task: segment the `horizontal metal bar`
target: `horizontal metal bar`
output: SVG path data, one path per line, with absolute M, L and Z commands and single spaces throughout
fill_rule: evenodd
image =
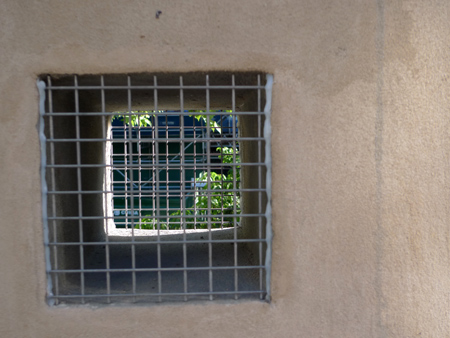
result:
M 163 293 L 165 292 L 157 293 L 121 293 L 99 294 L 87 294 L 79 295 L 75 294 L 65 295 L 48 295 L 47 298 L 50 299 L 90 298 L 96 298 L 119 297 L 145 297 L 184 296 L 198 296 L 221 295 L 232 295 L 239 294 L 243 295 L 248 294 L 264 294 L 267 292 L 264 290 L 253 290 L 251 291 L 222 291 L 200 292 L 193 292 L 179 293 L 181 292 L 173 293 Z
M 145 194 L 142 198 L 150 198 L 152 197 L 147 195 L 161 194 L 164 195 L 164 194 L 189 193 L 191 194 L 195 192 L 201 193 L 214 192 L 263 192 L 267 190 L 263 188 L 257 188 L 227 189 L 212 189 L 208 190 L 203 188 L 179 189 L 169 189 L 171 190 L 163 189 L 153 190 L 150 188 L 148 189 L 133 189 L 133 194 Z M 126 194 L 128 195 L 132 192 L 128 191 L 116 190 L 91 190 L 79 191 L 76 190 L 72 191 L 48 191 L 47 194 L 58 195 L 62 195 L 83 194 L 81 195 L 89 194 L 112 193 L 116 196 L 120 196 Z M 135 184 L 150 183 L 147 181 L 134 181 Z M 223 182 L 221 181 L 211 181 L 212 183 L 217 182 Z M 174 182 L 173 180 L 168 182 Z M 186 183 L 192 183 L 190 181 Z M 231 182 L 229 181 L 224 181 L 225 182 Z
M 244 270 L 265 269 L 265 265 L 255 265 L 251 266 L 219 266 L 191 267 L 186 267 L 154 268 L 135 268 L 103 269 L 72 269 L 62 270 L 58 269 L 52 270 L 47 270 L 47 273 L 53 274 L 76 273 L 104 273 L 108 272 L 112 273 L 125 272 L 153 272 L 176 271 L 203 271 L 234 270 Z
M 195 210 L 199 212 L 204 211 L 209 211 L 207 210 L 216 211 L 220 210 L 227 211 L 225 210 L 230 210 L 232 209 L 227 209 L 220 207 L 216 207 L 206 208 L 196 207 Z M 165 217 L 169 217 L 172 219 L 180 219 L 181 217 L 194 218 L 203 218 L 203 215 L 184 215 L 186 216 L 175 215 L 169 214 L 171 215 L 165 216 Z M 224 217 L 231 218 L 234 216 L 231 214 L 218 214 L 216 215 L 212 215 L 209 217 L 216 218 L 222 218 Z M 134 211 L 142 210 L 143 211 L 147 211 L 154 210 L 151 208 L 139 208 L 134 208 Z M 170 211 L 174 210 L 178 211 L 180 209 L 178 208 L 173 207 L 168 209 Z M 238 211 L 234 217 L 240 217 L 243 215 L 239 213 L 239 209 Z M 186 208 L 186 210 L 193 210 L 193 207 L 189 208 Z M 145 215 L 141 217 L 148 218 L 150 217 Z M 188 224 L 192 224 L 194 222 L 185 222 Z M 127 211 L 131 211 L 131 208 L 127 208 Z M 122 209 L 120 210 L 124 210 L 126 209 Z M 130 218 L 133 216 L 129 216 Z
M 237 89 L 264 89 L 264 86 L 252 85 L 186 85 L 181 86 L 179 85 L 118 85 L 91 86 L 93 85 L 85 86 L 59 86 L 49 85 L 45 87 L 48 90 L 140 90 L 144 89 L 153 90 L 155 89 L 160 90 L 181 90 L 179 89 L 187 90 L 198 89 L 202 90 L 211 89 L 209 90 L 222 89 L 228 90 Z
M 109 165 L 105 164 L 59 164 L 47 165 L 48 168 L 100 168 L 113 167 L 118 170 L 133 169 L 133 168 L 140 169 L 147 169 L 157 167 L 180 168 L 180 164 L 168 164 L 152 164 L 154 165 L 146 164 L 128 164 L 125 166 L 119 166 L 112 164 Z M 187 169 L 195 168 L 200 170 L 202 167 L 214 169 L 216 167 L 227 167 L 250 166 L 266 166 L 266 163 L 262 162 L 241 162 L 239 163 L 220 163 L 198 164 L 190 164 L 186 163 L 182 165 Z
M 149 216 L 127 215 L 128 218 L 136 219 L 149 218 L 155 219 L 178 218 L 176 219 L 183 218 L 216 218 L 225 217 L 229 218 L 236 217 L 264 217 L 267 215 L 264 213 L 255 213 L 251 214 L 226 214 L 220 215 L 181 215 L 173 216 L 169 215 Z M 50 220 L 96 220 L 100 219 L 104 220 L 109 219 L 122 219 L 126 217 L 126 214 L 121 216 L 58 216 L 60 217 L 54 216 L 48 216 L 47 219 Z M 137 208 L 127 209 L 133 211 L 137 211 Z
M 113 246 L 116 245 L 150 245 L 173 244 L 205 244 L 210 243 L 214 244 L 233 243 L 263 243 L 267 241 L 266 239 L 225 239 L 213 240 L 205 239 L 203 240 L 182 240 L 178 241 L 174 240 L 166 240 L 144 241 L 126 241 L 92 242 L 69 242 L 65 243 L 59 242 L 54 242 L 46 243 L 46 245 L 59 247 L 66 246 L 77 246 L 82 245 L 86 246 L 107 245 Z M 197 234 L 194 232 L 186 232 L 186 234 Z M 222 230 L 221 228 L 217 230 L 213 230 L 214 232 Z M 181 232 L 177 234 L 182 234 L 185 232 Z M 231 227 L 227 229 L 233 229 Z M 122 229 L 125 231 L 128 229 Z
M 93 112 L 54 112 L 45 112 L 43 116 L 106 116 L 125 116 L 132 115 L 130 116 L 149 115 L 157 115 L 158 117 L 171 116 L 194 116 L 198 115 L 221 116 L 226 116 L 259 115 L 263 116 L 265 112 L 255 111 L 236 111 L 230 112 L 222 111 L 218 111 L 201 112 L 197 111 L 191 112 L 169 111 L 155 112 L 151 109 L 147 111 L 132 111 L 131 113 L 125 112 Z M 207 128 L 207 126 L 197 126 L 196 124 L 195 128 L 198 129 Z M 120 126 L 113 126 L 113 128 L 120 128 Z M 137 126 L 132 128 L 138 128 Z M 163 125 L 162 128 L 166 128 Z
M 247 141 L 263 141 L 265 137 L 213 137 L 207 138 L 203 137 L 193 138 L 185 137 L 187 138 L 157 137 L 152 138 L 140 137 L 134 138 L 122 138 L 118 139 L 98 138 L 58 138 L 60 139 L 50 138 L 46 139 L 46 142 L 54 143 L 61 142 L 100 142 L 123 143 L 130 141 L 144 143 L 148 143 L 157 142 L 162 144 L 163 142 L 170 141 L 169 143 L 177 143 L 181 141 L 187 142 L 208 143 L 218 142 Z M 220 127 L 223 128 L 229 128 L 227 127 Z

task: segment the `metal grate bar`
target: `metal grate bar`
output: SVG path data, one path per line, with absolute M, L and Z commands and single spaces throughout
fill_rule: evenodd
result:
M 110 258 L 109 233 L 108 226 L 105 226 L 105 251 L 106 269 L 109 270 L 111 269 Z M 113 178 L 110 176 L 105 174 L 103 185 L 103 191 L 96 191 L 103 194 L 103 202 L 106 207 L 108 203 L 108 195 L 114 192 L 107 190 L 108 184 L 108 177 L 112 182 Z M 106 289 L 107 295 L 111 295 L 111 276 L 110 271 L 106 271 Z M 102 137 L 105 138 L 107 137 L 107 132 L 106 128 L 108 125 L 106 122 L 106 115 L 102 115 Z M 103 114 L 106 111 L 105 93 L 104 89 L 101 89 L 101 110 Z M 108 158 L 111 162 L 111 154 L 107 153 L 107 149 L 104 148 L 103 155 L 104 159 Z M 104 76 L 100 76 L 101 86 L 104 86 Z M 107 304 L 111 303 L 111 298 L 107 296 Z M 109 220 L 105 219 L 105 223 Z
M 122 216 L 60 216 L 50 217 L 49 215 L 48 220 L 95 220 L 112 219 L 116 220 Z M 267 214 L 262 214 L 254 213 L 252 214 L 248 213 L 244 214 L 243 213 L 239 214 L 226 214 L 230 217 L 265 217 Z M 195 218 L 213 218 L 216 216 L 210 215 L 200 215 L 202 216 L 194 215 Z M 165 215 L 157 215 L 152 217 L 156 219 L 162 219 L 168 217 Z M 182 218 L 182 219 L 190 217 L 186 215 L 178 215 L 173 217 L 178 219 Z M 203 209 L 197 208 L 197 211 L 210 210 L 216 210 L 215 208 Z M 137 215 L 132 218 L 143 218 L 144 216 Z M 124 210 L 129 210 L 128 208 Z M 129 218 L 131 216 L 126 216 Z
M 214 239 L 210 241 L 205 239 L 199 240 L 188 240 L 183 244 L 191 244 L 200 243 L 204 244 L 209 242 L 214 243 L 254 243 L 265 242 L 265 239 L 241 239 L 226 239 L 214 240 Z M 101 245 L 105 242 L 88 242 L 84 243 L 76 242 L 66 242 L 62 243 L 58 242 L 51 242 L 47 244 L 50 246 L 63 246 L 78 245 L 82 244 L 86 246 Z M 160 241 L 141 241 L 141 240 L 134 243 L 136 245 L 146 245 L 167 244 L 178 244 L 180 241 L 172 241 L 168 240 Z M 109 245 L 126 245 L 130 243 L 129 241 L 113 241 L 115 242 L 109 242 L 108 246 Z
M 185 86 L 175 85 L 170 86 L 168 85 L 157 85 L 156 82 L 154 86 L 148 85 L 149 86 L 135 85 L 131 86 L 130 84 L 122 86 L 118 85 L 110 86 L 79 86 L 76 84 L 73 86 L 48 86 L 48 89 L 55 90 L 102 90 L 100 89 L 109 90 L 131 90 L 129 89 L 137 90 L 142 89 L 153 90 L 157 89 L 162 90 L 178 90 L 182 89 L 187 90 L 198 89 L 202 90 L 215 89 L 246 89 L 244 90 L 253 89 L 264 89 L 264 87 L 247 85 L 240 86 L 238 85 L 233 86 L 217 85 L 211 85 L 207 84 L 206 86 L 198 85 Z
M 180 219 L 181 227 L 183 231 L 183 290 L 186 295 L 188 292 L 188 286 L 187 263 L 187 247 L 186 222 L 183 222 L 183 219 Z M 180 170 L 181 190 L 185 191 L 185 164 L 185 158 L 184 154 L 185 148 L 184 141 L 182 140 L 180 143 Z M 186 209 L 185 196 L 184 192 L 181 192 L 180 199 L 181 215 L 186 216 Z M 184 128 L 184 120 L 183 115 L 180 115 L 180 136 L 184 139 L 185 135 Z M 180 112 L 184 112 L 184 92 L 182 88 L 180 88 Z M 179 78 L 180 83 L 180 87 L 183 87 L 183 78 L 181 75 Z M 184 296 L 184 301 L 188 300 L 188 296 Z
M 131 219 L 131 254 L 132 276 L 132 291 L 134 295 L 136 292 L 136 263 L 134 239 L 134 226 L 135 224 L 134 217 L 130 217 Z M 131 215 L 135 214 L 134 213 L 134 194 L 135 196 L 134 187 L 134 171 L 133 168 L 131 168 L 125 172 L 129 172 L 130 190 L 130 207 Z M 128 140 L 129 158 L 129 163 L 133 163 L 133 142 L 132 138 L 133 132 L 131 123 L 128 123 L 128 132 L 130 136 Z M 132 100 L 131 84 L 131 80 L 130 76 L 127 76 L 127 80 L 129 88 L 127 90 L 128 108 L 127 113 L 131 114 L 132 109 L 131 98 Z M 129 216 L 126 212 L 127 224 Z M 126 186 L 126 190 L 128 189 Z M 130 117 L 131 121 L 131 115 Z
M 56 197 L 52 195 L 51 202 L 51 210 L 50 215 L 56 216 Z M 54 155 L 55 151 L 55 147 L 54 143 L 50 143 L 50 165 L 55 163 Z M 52 91 L 48 89 L 48 106 L 49 112 L 52 112 L 53 110 Z M 53 118 L 51 115 L 49 118 L 49 128 L 50 138 L 54 138 Z M 53 254 L 54 261 L 53 263 L 56 269 L 58 269 L 58 251 L 56 247 L 54 247 Z M 53 190 L 56 185 L 55 180 L 55 169 L 50 167 L 51 177 L 51 185 Z M 52 221 L 53 237 L 53 241 L 57 242 L 57 233 L 56 220 Z M 55 295 L 59 295 L 59 283 L 58 276 L 55 276 L 54 283 L 54 291 Z M 49 83 L 51 84 L 51 78 L 47 77 Z M 56 300 L 56 304 L 58 304 L 58 300 Z
M 233 232 L 234 240 L 233 248 L 234 250 L 234 264 L 235 268 L 234 273 L 234 279 L 235 299 L 238 299 L 238 263 L 238 246 L 237 237 L 238 239 L 237 230 L 238 225 L 236 217 L 235 219 L 234 217 L 233 222 L 234 234 Z M 234 87 L 232 90 L 232 112 L 234 113 L 236 110 L 236 96 L 235 81 L 235 77 L 236 76 L 232 75 L 232 86 Z M 233 173 L 233 191 L 237 190 L 237 167 L 233 165 L 232 169 Z M 233 213 L 237 215 L 237 200 L 238 196 L 234 193 L 233 200 Z M 233 113 L 232 118 L 232 135 L 236 135 L 236 129 L 235 116 Z M 233 151 L 233 163 L 237 163 L 236 155 L 236 151 Z M 233 140 L 233 150 L 237 148 L 236 140 Z
M 90 116 L 108 116 L 112 117 L 118 114 L 115 112 L 102 112 L 88 111 L 84 112 L 83 111 L 83 115 Z M 239 116 L 257 116 L 261 114 L 261 112 L 256 111 L 245 111 L 241 110 L 235 112 L 234 115 Z M 71 116 L 76 115 L 76 112 L 47 112 L 45 116 Z M 176 115 L 187 116 L 192 115 L 192 112 L 186 111 L 179 111 Z M 206 112 L 202 112 L 202 115 L 207 115 L 214 116 L 218 115 L 216 111 L 208 112 L 204 111 Z M 147 115 L 148 113 L 147 111 L 143 112 L 137 111 L 132 114 L 138 116 Z M 199 128 L 207 128 L 205 127 L 196 127 Z M 152 110 L 152 112 L 156 112 Z
M 76 140 L 81 139 L 79 108 L 79 95 L 77 87 L 78 77 L 74 75 L 74 80 L 75 88 L 74 92 L 75 96 L 75 120 Z M 76 141 L 76 175 L 77 189 L 81 190 L 82 188 L 81 182 L 82 184 L 81 166 L 81 146 L 79 141 Z M 84 247 L 82 243 L 79 248 L 80 264 L 80 272 L 81 294 L 84 295 L 85 289 L 85 277 L 83 272 L 84 268 Z M 78 215 L 83 216 L 83 204 L 82 197 L 79 193 L 78 197 Z M 80 217 L 78 221 L 79 234 L 80 242 L 83 243 L 83 223 Z M 84 303 L 85 301 L 84 297 L 81 298 L 81 303 Z
M 264 291 L 257 290 L 253 291 L 252 289 L 248 291 L 226 291 L 204 292 L 190 292 L 186 294 L 181 292 L 167 293 L 144 293 L 128 294 L 126 293 L 109 295 L 105 294 L 90 294 L 85 297 L 89 298 L 93 298 L 114 297 L 147 297 L 176 296 L 197 296 L 220 295 L 233 295 L 237 293 L 241 295 L 252 294 L 264 294 Z M 66 299 L 75 298 L 79 297 L 79 295 L 61 295 L 57 298 Z M 57 297 L 53 296 L 52 299 Z
M 75 190 L 71 191 L 65 190 L 66 191 L 60 190 L 62 191 L 48 191 L 49 196 L 53 194 L 55 195 L 62 194 L 66 195 L 75 194 L 88 194 L 109 193 L 113 193 L 115 190 L 99 190 L 81 191 Z M 246 189 L 242 188 L 240 189 L 219 189 L 211 190 L 203 189 L 204 192 L 210 192 L 214 191 L 225 192 L 263 192 L 266 190 L 263 188 L 248 188 Z M 170 192 L 179 193 L 188 193 L 192 192 L 192 189 L 188 189 L 184 188 L 185 189 L 174 189 Z M 134 191 L 140 193 L 147 191 L 143 189 L 139 189 Z M 147 184 L 149 181 L 134 181 L 138 183 L 143 183 Z M 156 189 L 157 192 L 161 193 L 167 190 L 162 190 Z M 182 183 L 184 182 L 179 182 Z
M 208 218 L 207 222 L 208 232 L 208 246 L 209 282 L 209 288 L 210 294 L 209 299 L 213 301 L 213 275 L 212 264 L 213 266 L 212 257 L 212 242 L 211 244 L 212 237 L 211 218 Z M 206 141 L 206 145 L 207 169 L 207 189 L 211 191 L 211 180 L 209 179 L 211 176 L 211 152 L 210 141 Z M 210 112 L 210 104 L 209 75 L 206 75 L 206 112 Z M 208 136 L 211 132 L 210 123 L 211 125 L 211 116 L 207 114 L 206 119 L 206 130 Z M 207 192 L 207 209 L 211 211 L 211 194 Z
M 160 193 L 156 191 L 155 195 L 156 205 L 157 227 L 157 241 L 160 242 L 161 238 L 161 234 L 160 232 L 161 228 L 160 213 Z M 159 243 L 157 245 L 157 255 L 158 277 L 158 293 L 161 294 L 162 292 L 162 285 L 161 264 L 161 244 Z M 156 163 L 153 165 L 159 164 L 159 137 L 158 122 L 155 125 L 155 132 L 154 137 L 155 141 L 154 146 L 154 151 Z M 158 111 L 158 97 L 157 78 L 155 75 L 153 79 L 155 84 L 154 93 L 154 112 Z M 159 174 L 154 173 L 154 175 L 156 184 L 159 188 Z M 158 300 L 160 303 L 163 299 L 159 296 Z
M 263 209 L 262 203 L 263 201 L 262 191 L 265 191 L 262 188 L 262 166 L 258 166 L 258 213 L 262 213 Z M 263 242 L 259 242 L 258 249 L 259 265 L 263 265 Z M 261 140 L 257 140 L 258 150 L 258 162 L 262 162 L 262 149 Z M 263 238 L 262 231 L 262 218 L 258 218 L 258 238 L 261 239 Z M 263 269 L 259 269 L 259 275 L 260 289 L 263 289 Z M 261 110 L 261 89 L 258 89 L 257 93 L 258 97 L 258 112 L 262 111 Z M 257 115 L 258 123 L 258 137 L 261 137 L 261 115 Z M 258 77 L 258 85 L 262 84 L 261 83 L 261 79 L 259 74 Z M 261 297 L 262 300 L 262 294 Z
M 50 273 L 78 273 L 80 272 L 85 273 L 110 272 L 133 272 L 131 273 L 140 272 L 152 272 L 159 271 L 157 272 L 166 271 L 200 271 L 198 270 L 210 271 L 213 267 L 215 271 L 216 270 L 226 270 L 249 269 L 258 269 L 264 266 L 255 265 L 253 266 L 225 266 L 203 267 L 198 267 L 176 268 L 177 267 L 169 268 L 134 268 L 124 269 L 126 268 L 120 269 L 83 269 L 61 270 L 51 270 Z
M 172 85 L 164 75 L 148 76 L 144 84 L 142 75 L 125 75 L 123 84 L 111 85 L 117 78 L 109 75 L 89 76 L 45 76 L 38 82 L 41 98 L 40 113 L 41 119 L 43 212 L 48 284 L 47 301 L 52 305 L 66 304 L 179 301 L 254 298 L 268 301 L 270 289 L 270 172 L 270 104 L 265 98 L 270 97 L 270 85 L 263 85 L 259 74 L 221 74 L 219 83 L 214 73 L 205 75 L 197 84 L 192 85 L 191 74 L 180 74 Z

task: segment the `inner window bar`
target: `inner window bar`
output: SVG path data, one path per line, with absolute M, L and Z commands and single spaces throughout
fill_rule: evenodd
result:
M 47 75 L 39 77 L 42 199 L 47 278 L 47 300 L 50 305 L 132 303 L 235 299 L 253 299 L 270 300 L 271 238 L 271 181 L 270 126 L 272 75 L 266 75 L 266 84 L 260 73 L 213 73 L 165 74 L 57 75 Z

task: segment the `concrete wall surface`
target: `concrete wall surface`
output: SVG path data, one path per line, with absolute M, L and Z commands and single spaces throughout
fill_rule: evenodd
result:
M 0 337 L 449 337 L 450 327 L 450 28 L 450 1 L 446 0 L 358 0 L 172 1 L 117 0 L 113 1 L 2 0 L 0 6 L 0 228 Z M 46 283 L 41 204 L 37 77 L 42 73 L 63 74 L 214 71 L 260 71 L 274 75 L 272 118 L 273 194 L 273 231 L 272 302 L 187 303 L 120 307 L 48 307 L 45 301 Z

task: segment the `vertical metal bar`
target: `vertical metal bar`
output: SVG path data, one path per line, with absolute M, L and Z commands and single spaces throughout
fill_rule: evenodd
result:
M 257 116 L 258 121 L 257 124 L 257 133 L 258 139 L 257 143 L 258 147 L 258 163 L 261 163 L 262 160 L 261 155 L 262 157 L 261 139 L 260 141 L 261 133 L 261 89 L 258 88 L 257 92 L 258 115 Z M 263 264 L 263 243 L 259 241 L 258 247 L 259 265 L 262 266 Z M 261 165 L 258 165 L 258 189 L 262 188 L 262 169 Z M 262 239 L 262 217 L 258 215 L 258 239 Z M 262 212 L 262 192 L 259 189 L 258 193 L 258 213 L 261 214 Z M 263 270 L 261 267 L 259 270 L 259 286 L 260 290 L 263 290 Z M 260 87 L 261 83 L 261 78 L 258 73 L 257 80 L 258 87 Z M 262 300 L 265 296 L 261 293 L 260 297 Z
M 156 181 L 156 176 L 158 175 L 159 169 L 156 165 L 157 164 L 156 159 L 156 141 L 155 126 L 157 123 L 157 111 L 155 110 L 155 114 L 153 115 L 152 134 L 152 182 L 152 229 L 155 230 L 155 226 L 157 221 L 155 217 L 156 209 L 156 198 L 157 191 L 156 193 L 157 188 Z
M 59 274 L 54 274 L 54 276 L 49 276 L 49 278 L 53 278 L 54 282 L 54 295 L 57 296 L 59 295 Z M 53 245 L 53 264 L 55 270 L 57 270 L 59 265 L 58 262 L 58 247 Z M 53 113 L 53 93 L 51 89 L 48 89 L 48 102 L 49 114 Z M 54 141 L 49 142 L 50 148 L 50 164 L 53 165 L 55 164 L 55 156 Z M 51 114 L 49 117 L 49 129 L 50 139 L 53 140 L 54 138 L 54 124 L 53 117 Z M 56 216 L 56 195 L 52 193 L 51 198 L 51 216 Z M 51 182 L 51 189 L 56 190 L 55 172 L 55 168 L 51 166 L 50 170 Z M 52 219 L 53 240 L 56 244 L 58 242 L 57 231 L 57 221 Z M 47 76 L 48 85 L 52 87 L 52 81 L 50 76 Z M 56 298 L 55 305 L 59 304 L 59 300 L 60 299 Z
M 167 165 L 165 171 L 165 194 L 166 212 L 166 216 L 169 216 L 170 212 L 170 192 L 169 188 L 170 178 L 169 174 L 170 172 L 169 161 L 170 163 L 169 156 L 170 156 L 169 151 L 169 128 L 168 123 L 169 125 L 168 117 L 167 113 L 164 114 L 165 122 L 165 164 Z M 168 222 L 170 218 L 166 218 L 166 228 L 167 230 L 169 226 Z
M 150 123 L 145 126 L 144 130 L 146 131 L 146 135 L 145 142 L 143 142 L 142 153 L 142 162 L 145 166 L 142 170 L 141 180 L 139 188 L 142 192 L 142 197 L 146 203 L 141 204 L 142 210 L 141 208 L 140 215 L 141 217 L 145 216 L 146 220 L 145 221 L 145 229 L 149 229 L 149 222 L 151 218 L 151 214 L 149 217 L 149 210 L 151 207 L 149 204 L 149 198 L 152 196 L 149 190 L 145 191 L 150 187 L 145 188 L 150 182 L 152 169 L 147 166 L 151 157 L 150 142 L 148 138 L 148 133 L 152 131 L 152 124 Z M 149 121 L 151 121 L 153 116 L 149 111 L 146 111 Z M 140 221 L 142 224 L 142 217 Z M 145 210 L 145 215 L 143 213 Z
M 266 268 L 265 273 L 266 271 L 266 300 L 270 302 L 271 294 L 271 270 L 272 248 L 272 232 L 271 221 L 272 217 L 271 210 L 271 174 L 272 170 L 271 151 L 271 126 L 270 122 L 271 114 L 273 75 L 267 74 L 267 80 L 265 88 L 265 93 L 266 101 L 264 109 L 265 120 L 264 121 L 265 156 L 266 176 L 266 185 L 267 203 L 265 211 L 266 217 L 266 254 L 264 263 Z
M 157 255 L 158 277 L 158 294 L 162 294 L 162 286 L 161 263 L 161 246 L 160 241 L 161 237 L 160 230 L 161 226 L 160 213 L 160 192 L 159 172 L 157 166 L 156 171 L 155 179 L 157 192 L 156 193 L 156 203 L 157 225 Z M 156 143 L 155 150 L 156 164 L 159 164 L 159 144 L 158 113 L 158 93 L 157 78 L 158 77 L 154 76 L 154 108 L 156 113 L 155 124 L 155 145 Z M 159 296 L 157 301 L 161 302 L 162 300 L 161 296 Z
M 82 218 L 83 214 L 82 201 L 82 194 L 80 193 L 82 190 L 82 182 L 81 163 L 80 124 L 79 90 L 77 74 L 74 77 L 75 111 L 76 140 L 76 151 L 77 173 L 77 186 L 78 194 L 77 192 L 78 204 L 78 215 L 79 219 L 78 222 L 80 245 L 80 270 L 84 271 L 84 255 L 83 222 Z M 85 301 L 84 295 L 85 293 L 85 277 L 84 272 L 80 272 L 80 279 L 81 293 L 82 297 L 81 301 L 84 305 Z
M 164 112 L 165 126 L 165 155 L 164 159 L 165 167 L 165 202 L 166 210 L 165 214 L 166 218 L 165 226 L 166 230 L 169 229 L 169 225 L 170 205 L 170 182 L 171 184 L 170 177 L 171 169 L 169 165 L 171 161 L 170 158 L 171 153 L 169 152 L 169 148 L 171 144 L 169 141 L 169 120 L 167 112 Z
M 49 246 L 50 237 L 49 233 L 48 212 L 48 187 L 46 179 L 47 169 L 47 136 L 45 133 L 45 120 L 46 110 L 45 106 L 46 98 L 46 86 L 45 82 L 39 79 L 37 83 L 39 94 L 39 133 L 41 156 L 40 174 L 41 182 L 42 214 L 44 247 L 45 251 L 44 251 L 46 262 L 46 270 L 47 284 L 46 289 L 47 293 L 46 296 L 49 306 L 56 305 L 59 301 L 58 294 L 55 295 L 53 286 L 52 265 L 52 253 Z M 51 92 L 49 88 L 47 92 Z M 55 191 L 55 188 L 51 189 Z
M 132 120 L 132 106 L 131 101 L 132 97 L 131 88 L 131 78 L 128 74 L 127 79 L 128 88 L 127 92 L 129 121 L 128 127 L 129 135 L 128 144 L 129 152 L 130 174 L 130 200 L 131 232 L 132 238 L 131 238 L 132 278 L 132 293 L 136 295 L 136 261 L 135 252 L 134 219 L 134 180 L 133 151 L 133 127 L 131 122 Z M 134 296 L 134 302 L 136 299 Z
M 194 115 L 193 122 L 193 136 L 194 140 L 193 143 L 193 167 L 194 179 L 193 186 L 194 194 L 193 192 L 194 197 L 193 220 L 194 224 L 193 225 L 193 229 L 196 229 L 197 217 L 197 209 L 195 201 L 196 201 L 197 195 L 197 180 L 196 182 L 197 176 L 197 149 L 196 151 L 197 145 L 196 127 L 195 123 L 196 119 Z
M 236 133 L 235 116 L 236 107 L 235 86 L 235 77 L 233 73 L 232 78 L 232 123 L 233 143 L 232 150 L 233 156 L 232 154 L 233 162 L 232 160 L 233 182 L 233 190 L 234 188 L 233 197 L 233 213 L 235 216 L 237 213 L 237 193 L 236 191 L 237 187 L 236 183 L 237 179 L 236 154 L 237 147 L 235 137 Z M 234 266 L 237 267 L 238 265 L 238 256 L 237 233 L 237 220 L 236 216 L 233 218 L 234 238 Z M 236 267 L 234 270 L 234 281 L 235 291 L 238 292 L 238 270 Z M 235 299 L 238 299 L 238 293 L 235 294 Z
M 128 141 L 131 136 L 126 121 L 125 114 L 124 116 L 124 121 L 123 125 L 124 133 L 123 154 L 124 160 L 124 168 L 123 166 L 124 174 L 124 204 L 125 212 L 124 210 L 125 224 L 125 228 L 128 229 L 129 218 L 128 217 L 129 208 L 128 207 L 129 190 L 128 186 L 129 182 L 128 175 L 129 177 L 128 166 L 128 156 L 129 158 L 128 151 Z M 131 123 L 130 119 L 132 118 L 129 114 L 128 116 L 128 120 L 129 124 Z M 131 182 L 130 184 L 130 189 L 131 187 Z
M 109 234 L 109 219 L 106 218 L 105 235 L 105 247 L 106 269 L 107 269 L 106 276 L 106 289 L 108 295 L 112 294 L 111 293 L 111 285 L 110 264 L 110 257 Z M 107 185 L 108 180 L 106 175 L 104 175 L 104 179 L 103 186 L 104 186 L 103 199 L 104 208 L 108 211 L 108 190 L 113 190 L 112 183 L 112 176 L 111 179 L 111 186 Z M 101 90 L 101 105 L 102 113 L 105 113 L 106 109 L 104 85 L 104 76 L 102 75 L 100 76 Z M 103 159 L 110 157 L 110 171 L 112 174 L 113 168 L 113 164 L 112 153 L 113 151 L 111 142 L 110 153 L 106 153 L 107 143 L 112 141 L 104 141 L 105 143 L 103 147 Z M 106 129 L 106 125 L 110 126 L 110 123 L 107 124 L 105 116 L 103 114 L 102 119 L 102 138 L 107 139 L 108 132 Z M 111 298 L 107 296 L 107 303 L 111 303 Z M 110 215 L 106 214 L 107 215 L 103 215 L 107 217 Z M 107 118 L 112 119 L 112 116 Z M 103 170 L 107 171 L 106 168 Z
M 221 179 L 220 185 L 222 189 L 221 193 L 220 214 L 220 228 L 223 229 L 225 220 L 224 215 L 224 202 L 227 194 L 224 190 L 224 183 L 227 179 L 227 171 L 225 170 L 224 161 L 225 160 L 224 149 L 225 144 L 223 140 L 225 138 L 223 126 L 223 121 L 225 120 L 226 116 L 223 111 L 218 115 L 219 117 L 220 126 L 219 130 L 220 134 L 219 139 L 221 140 L 218 142 L 220 150 L 216 149 L 219 153 L 218 156 L 220 156 L 221 161 L 220 166 L 221 164 L 220 171 L 220 181 Z
M 137 126 L 137 153 L 138 159 L 137 157 L 138 167 L 138 180 L 137 184 L 138 192 L 138 215 L 139 229 L 142 229 L 142 220 L 140 217 L 142 214 L 142 168 L 141 170 L 142 164 L 142 151 L 141 146 L 142 148 L 141 135 L 141 121 L 140 117 L 142 116 L 138 115 L 138 120 L 139 124 Z
M 212 240 L 211 217 L 212 214 L 211 209 L 211 156 L 210 151 L 211 145 L 210 114 L 210 100 L 209 79 L 209 75 L 206 75 L 206 121 L 206 126 L 207 142 L 206 140 L 207 148 L 207 190 L 208 188 L 207 197 L 208 195 L 207 204 L 207 215 L 208 237 L 209 241 L 208 246 L 208 250 L 209 274 L 209 289 L 210 293 L 209 299 L 213 301 L 213 281 L 212 258 L 212 245 L 211 240 Z
M 187 292 L 188 292 L 187 285 L 187 247 L 186 243 L 187 239 L 186 234 L 186 219 L 182 218 L 186 215 L 186 205 L 184 196 L 185 184 L 185 173 L 184 164 L 185 160 L 184 147 L 184 143 L 183 139 L 185 138 L 184 119 L 184 93 L 182 88 L 183 86 L 183 77 L 180 75 L 180 113 L 181 111 L 180 118 L 180 179 L 181 182 L 180 201 L 181 216 L 180 221 L 181 228 L 183 231 L 183 268 L 184 266 L 183 275 L 183 289 L 185 294 L 184 301 L 188 301 Z

